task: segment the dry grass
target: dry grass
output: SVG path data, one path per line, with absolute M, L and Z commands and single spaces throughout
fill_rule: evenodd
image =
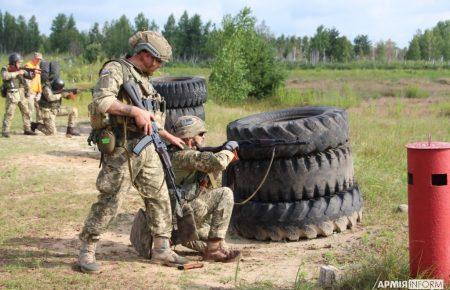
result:
M 312 96 L 308 100 L 314 104 L 341 102 L 348 105 L 356 177 L 363 192 L 365 201 L 364 220 L 361 227 L 350 233 L 335 235 L 329 238 L 295 243 L 262 243 L 230 237 L 230 243 L 242 248 L 249 255 L 241 262 L 236 276 L 236 265 L 209 264 L 203 269 L 185 272 L 151 265 L 137 257 L 129 247 L 128 232 L 133 214 L 140 206 L 140 199 L 133 191 L 127 196 L 119 215 L 104 238 L 99 257 L 105 272 L 98 276 L 84 275 L 74 270 L 78 243 L 77 236 L 90 205 L 96 198 L 95 180 L 99 154 L 86 144 L 86 136 L 68 139 L 61 135 L 54 137 L 13 135 L 11 139 L 0 138 L 0 282 L 0 288 L 16 289 L 81 288 L 135 289 L 140 288 L 170 289 L 215 287 L 253 289 L 280 288 L 313 289 L 318 273 L 318 265 L 331 262 L 345 273 L 340 286 L 345 288 L 362 289 L 372 288 L 376 280 L 402 279 L 408 276 L 407 253 L 407 215 L 395 211 L 398 204 L 406 203 L 406 157 L 404 144 L 424 139 L 431 131 L 434 140 L 450 141 L 449 107 L 448 85 L 430 81 L 426 76 L 404 77 L 369 81 L 365 76 L 343 81 L 330 77 L 331 73 L 325 72 L 321 76 L 315 73 L 311 82 L 326 83 L 317 87 L 311 84 L 310 90 L 322 90 L 322 99 Z M 305 87 L 302 75 L 294 82 L 296 75 L 294 71 L 289 90 L 301 90 L 288 94 L 284 99 L 277 96 L 262 102 L 253 101 L 240 105 L 220 105 L 210 101 L 205 105 L 208 127 L 208 141 L 212 146 L 226 140 L 225 126 L 230 121 L 253 113 L 301 104 L 302 100 L 295 97 L 304 95 Z M 422 99 L 405 99 L 401 93 L 386 97 L 371 97 L 374 91 L 383 89 L 395 91 L 398 86 L 407 86 L 418 80 L 419 85 L 430 92 L 430 97 Z M 81 109 L 83 126 L 86 126 L 86 114 L 83 108 L 90 101 L 87 93 L 74 103 Z M 17 111 L 13 127 L 17 133 L 21 133 L 21 121 Z M 353 94 L 353 100 L 345 100 L 344 90 Z M 66 119 L 62 118 L 58 122 L 63 127 Z M 3 99 L 0 99 L 0 110 L 3 110 Z

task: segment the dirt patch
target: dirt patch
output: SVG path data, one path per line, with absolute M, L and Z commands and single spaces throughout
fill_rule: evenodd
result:
M 326 263 L 324 256 L 329 253 L 338 260 L 343 257 L 359 243 L 361 235 L 367 230 L 359 226 L 352 230 L 325 238 L 295 242 L 276 243 L 247 240 L 234 235 L 229 235 L 227 242 L 231 247 L 242 250 L 243 256 L 239 263 L 238 282 L 246 284 L 267 283 L 276 288 L 292 288 L 299 271 L 305 274 L 306 279 L 311 280 L 317 279 L 320 265 Z M 111 271 L 123 271 L 118 267 L 119 262 L 127 264 L 127 273 L 128 279 L 139 279 L 147 273 L 155 273 L 163 270 L 166 274 L 164 282 L 176 284 L 183 275 L 183 271 L 154 265 L 137 256 L 129 241 L 129 233 L 134 215 L 129 213 L 120 213 L 113 223 L 113 227 L 103 235 L 97 251 L 97 257 L 102 267 L 102 276 Z M 6 244 L 18 256 L 24 256 L 24 253 L 47 253 L 45 259 L 48 267 L 62 267 L 76 269 L 76 259 L 80 243 L 78 239 L 81 224 L 65 225 L 60 231 L 47 233 L 41 237 L 26 236 L 9 240 Z M 234 278 L 237 264 L 205 263 L 204 268 L 188 271 L 189 278 L 185 281 L 186 285 L 200 285 L 204 287 L 234 287 Z M 177 246 L 175 250 L 193 260 L 202 260 L 198 254 L 182 246 Z M 4 259 L 2 263 L 8 263 L 8 259 Z
M 384 97 L 380 98 L 374 99 L 369 99 L 363 102 L 362 102 L 360 106 L 348 109 L 349 112 L 360 114 L 364 112 L 365 114 L 369 113 L 377 116 L 381 118 L 391 116 L 400 116 L 407 115 L 411 117 L 426 117 L 432 113 L 432 105 L 437 104 L 442 101 L 442 98 L 434 97 L 423 99 L 415 99 L 395 98 Z
M 241 285 L 261 285 L 266 288 L 293 288 L 298 272 L 311 282 L 318 278 L 319 266 L 330 261 L 339 268 L 349 263 L 347 256 L 359 246 L 361 236 L 368 230 L 360 226 L 346 232 L 332 235 L 326 238 L 287 243 L 261 242 L 243 239 L 233 234 L 228 235 L 227 242 L 230 246 L 242 250 L 243 256 L 236 271 L 237 264 L 205 263 L 205 268 L 185 271 L 154 265 L 137 256 L 129 241 L 129 235 L 134 215 L 142 205 L 142 201 L 136 192 L 132 191 L 124 196 L 123 203 L 118 215 L 102 238 L 99 244 L 97 259 L 100 261 L 103 271 L 98 278 L 103 281 L 119 281 L 115 287 L 132 288 L 142 288 L 142 285 L 151 285 L 157 288 L 177 287 L 182 288 L 231 288 L 235 286 L 235 276 L 237 272 L 237 282 Z M 83 219 L 68 218 L 49 230 L 27 231 L 25 235 L 6 240 L 0 247 L 0 265 L 13 266 L 19 264 L 36 277 L 45 274 L 39 269 L 43 268 L 54 271 L 53 275 L 62 275 L 66 277 L 78 277 L 76 264 L 79 245 L 78 235 L 83 225 Z M 72 194 L 82 193 L 91 196 L 97 192 L 95 188 L 95 179 L 98 173 L 99 153 L 85 143 L 86 136 L 67 139 L 62 133 L 55 136 L 41 136 L 30 140 L 44 144 L 47 149 L 37 153 L 23 153 L 9 156 L 2 167 L 8 168 L 15 166 L 26 172 L 34 172 L 40 170 L 73 176 L 63 183 L 55 183 L 51 190 L 64 189 Z M 176 250 L 194 260 L 200 260 L 200 256 L 188 249 L 177 245 Z M 77 204 L 87 212 L 90 205 Z M 49 192 L 39 192 L 35 194 L 49 194 Z M 19 198 L 26 198 L 25 194 Z M 35 197 L 30 194 L 29 198 Z
M 291 79 L 286 82 L 287 87 L 302 90 L 333 91 L 351 90 L 365 98 L 392 97 L 403 97 L 408 89 L 414 87 L 426 91 L 429 95 L 431 97 L 443 96 L 448 95 L 449 87 L 447 82 L 450 82 L 448 79 L 440 79 L 436 81 L 431 81 L 424 79 L 402 79 L 397 81 L 395 80 L 366 80 L 362 79 L 350 80 L 335 80 L 331 79 L 323 80 L 307 80 Z

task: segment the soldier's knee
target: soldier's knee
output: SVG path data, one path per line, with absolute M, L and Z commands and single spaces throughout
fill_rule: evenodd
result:
M 113 195 L 117 195 L 121 189 L 124 182 L 124 174 L 120 172 L 108 173 L 102 173 L 102 171 L 97 179 L 96 186 L 98 190 L 102 193 L 110 194 Z

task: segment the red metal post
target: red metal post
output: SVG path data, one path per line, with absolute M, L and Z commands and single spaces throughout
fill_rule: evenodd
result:
M 429 141 L 410 144 L 406 145 L 408 162 L 408 197 L 409 237 L 410 271 L 411 276 L 415 277 L 421 273 L 436 279 L 444 279 L 447 284 L 450 280 L 450 187 L 449 183 L 450 173 L 450 143 Z

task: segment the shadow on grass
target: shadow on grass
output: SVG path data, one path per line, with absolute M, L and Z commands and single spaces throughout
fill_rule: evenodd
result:
M 78 239 L 55 238 L 41 237 L 28 237 L 15 238 L 5 241 L 0 247 L 0 266 L 15 266 L 27 268 L 34 268 L 38 267 L 49 268 L 67 265 L 72 266 L 76 263 L 80 242 Z M 131 246 L 109 240 L 101 241 L 99 243 L 96 257 L 98 261 L 142 262 L 146 259 L 140 258 Z M 26 248 L 31 246 L 33 249 Z
M 83 136 L 85 135 L 89 135 L 92 129 L 89 122 L 89 124 L 87 124 L 84 122 L 81 123 L 75 124 L 75 127 L 78 132 Z M 66 133 L 67 127 L 67 125 L 57 125 L 57 132 Z
M 79 247 L 81 242 L 77 239 L 38 237 L 28 237 L 15 238 L 5 241 L 0 247 L 0 267 L 11 266 L 16 266 L 24 268 L 35 268 L 39 267 L 46 268 L 50 268 L 62 266 L 75 266 L 78 255 Z M 97 249 L 96 258 L 98 261 L 131 262 L 148 262 L 148 260 L 139 256 L 132 246 L 109 240 L 100 240 Z M 186 256 L 199 256 L 198 253 L 178 245 L 175 250 L 181 255 Z M 33 247 L 33 249 L 26 248 Z
M 54 156 L 76 157 L 82 157 L 100 160 L 100 153 L 97 151 L 92 151 L 72 150 L 65 150 L 61 151 L 57 150 L 52 150 L 54 151 L 47 151 L 46 154 Z

